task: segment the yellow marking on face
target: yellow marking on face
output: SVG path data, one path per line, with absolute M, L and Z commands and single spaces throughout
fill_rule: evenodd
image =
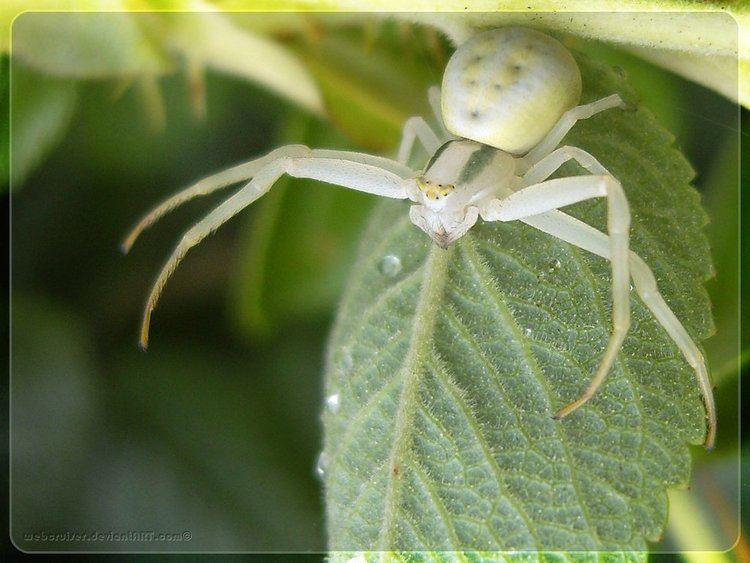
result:
M 451 184 L 436 184 L 419 178 L 417 181 L 418 188 L 431 200 L 437 200 L 448 195 L 455 190 L 455 185 Z

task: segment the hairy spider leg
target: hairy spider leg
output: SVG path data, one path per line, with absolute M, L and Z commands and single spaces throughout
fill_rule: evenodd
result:
M 717 427 L 717 417 L 711 382 L 703 355 L 700 350 L 659 292 L 654 274 L 642 258 L 630 250 L 629 257 L 630 269 L 636 291 L 638 295 L 673 341 L 689 364 L 694 370 L 704 401 L 708 423 L 708 428 L 704 444 L 705 449 L 712 449 L 715 442 Z M 583 222 L 560 211 L 552 211 L 520 220 L 548 234 L 601 257 L 611 260 L 611 249 L 609 240 L 606 234 Z
M 592 156 L 588 155 L 581 164 L 605 171 L 601 174 L 589 176 L 577 176 L 549 180 L 526 187 L 501 200 L 493 200 L 486 209 L 487 220 L 511 221 L 522 219 L 593 198 L 606 197 L 608 201 L 608 227 L 612 270 L 613 328 L 601 362 L 584 393 L 575 401 L 557 411 L 554 418 L 562 418 L 581 406 L 594 395 L 605 379 L 622 345 L 630 325 L 630 315 L 628 242 L 630 222 L 629 206 L 620 183 L 605 170 Z M 560 153 L 549 155 L 551 160 L 577 158 L 575 151 L 571 155 Z
M 357 152 L 322 149 L 311 149 L 303 145 L 288 145 L 276 149 L 264 156 L 238 165 L 202 179 L 191 186 L 176 193 L 158 205 L 141 218 L 124 240 L 121 246 L 122 253 L 127 253 L 143 231 L 152 225 L 163 216 L 181 205 L 199 196 L 204 196 L 237 183 L 249 180 L 265 166 L 282 158 L 292 158 L 315 157 L 347 160 L 382 168 L 405 178 L 412 174 L 412 170 L 390 159 Z
M 132 230 L 128 234 L 121 246 L 122 253 L 127 253 L 143 231 L 155 223 L 163 216 L 184 203 L 200 196 L 204 196 L 224 188 L 252 178 L 262 167 L 273 161 L 283 157 L 300 156 L 304 155 L 310 149 L 302 145 L 288 145 L 277 149 L 262 157 L 232 167 L 202 179 L 189 187 L 180 191 L 163 201 L 142 217 Z
M 413 181 L 393 172 L 373 165 L 332 158 L 301 157 L 303 158 L 282 158 L 268 164 L 257 172 L 252 180 L 235 194 L 221 204 L 185 233 L 161 270 L 153 286 L 145 307 L 140 337 L 140 346 L 145 349 L 148 343 L 148 335 L 151 315 L 166 283 L 188 251 L 228 220 L 269 191 L 273 185 L 284 173 L 293 177 L 313 179 L 380 196 L 405 200 L 408 196 L 408 185 Z M 403 167 L 397 163 L 390 161 L 398 169 Z

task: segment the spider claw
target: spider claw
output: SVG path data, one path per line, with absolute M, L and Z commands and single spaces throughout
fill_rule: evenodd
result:
M 714 426 L 709 426 L 708 430 L 703 446 L 706 451 L 709 452 L 713 450 L 715 446 L 716 430 Z
M 144 315 L 144 318 L 142 322 L 139 343 L 138 343 L 141 350 L 146 351 L 148 347 L 149 337 L 150 322 L 151 314 L 152 309 L 147 309 Z
M 564 418 L 575 411 L 585 403 L 587 402 L 590 397 L 585 394 L 580 397 L 571 403 L 561 408 L 553 415 L 553 419 L 560 420 Z

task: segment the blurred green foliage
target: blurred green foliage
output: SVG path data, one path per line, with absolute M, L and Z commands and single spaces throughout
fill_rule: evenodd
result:
M 265 344 L 241 339 L 223 319 L 222 286 L 226 284 L 238 224 L 220 233 L 179 272 L 159 312 L 152 351 L 145 355 L 136 348 L 136 333 L 144 294 L 164 254 L 186 224 L 205 211 L 196 206 L 159 225 L 126 259 L 117 251 L 119 240 L 136 217 L 162 195 L 207 172 L 268 149 L 289 112 L 299 112 L 264 92 L 233 80 L 209 77 L 207 120 L 201 123 L 193 117 L 182 76 L 160 82 L 167 118 L 163 132 L 149 135 L 140 95 L 132 89 L 114 101 L 112 83 L 81 84 L 80 104 L 70 128 L 55 152 L 13 198 L 13 410 L 24 417 L 14 420 L 14 449 L 29 455 L 15 457 L 14 474 L 28 477 L 14 481 L 14 538 L 22 547 L 39 549 L 40 544 L 22 543 L 22 530 L 83 528 L 116 529 L 192 530 L 194 541 L 167 549 L 242 550 L 319 550 L 323 548 L 322 505 L 313 469 L 320 439 L 317 418 L 320 401 L 320 376 L 329 310 L 301 325 L 288 326 Z M 67 409 L 52 408 L 61 400 L 58 392 L 34 393 L 45 376 L 70 393 Z M 46 426 L 71 428 L 58 440 L 44 432 Z M 87 435 L 69 416 L 76 411 L 87 420 Z M 39 480 L 47 471 L 58 475 L 33 494 Z M 77 378 L 88 393 L 74 392 Z M 85 545 L 64 545 L 65 549 L 92 549 Z M 82 348 L 85 362 L 73 363 Z M 55 448 L 65 448 L 67 455 L 61 458 Z M 111 549 L 141 548 L 114 544 Z M 143 549 L 165 549 L 157 543 Z
M 322 493 L 313 471 L 320 444 L 321 374 L 328 329 L 371 198 L 322 185 L 288 181 L 193 252 L 175 275 L 154 318 L 151 350 L 145 355 L 136 350 L 137 327 L 145 294 L 163 258 L 184 229 L 224 196 L 219 195 L 181 209 L 149 232 L 126 259 L 116 251 L 121 237 L 142 212 L 171 192 L 211 172 L 292 141 L 394 154 L 401 119 L 412 113 L 427 113 L 424 87 L 438 81 L 449 47 L 426 31 L 395 23 L 327 28 L 318 18 L 312 32 L 296 18 L 289 32 L 274 36 L 307 63 L 330 111 L 330 120 L 312 116 L 255 84 L 207 72 L 205 120 L 198 120 L 184 66 L 160 79 L 145 97 L 141 81 L 76 79 L 50 80 L 20 61 L 13 61 L 12 379 L 14 541 L 28 549 L 51 549 L 50 545 L 22 543 L 25 530 L 73 528 L 191 530 L 196 538 L 190 545 L 170 545 L 166 549 L 324 550 Z M 736 108 L 717 95 L 630 56 L 601 48 L 626 73 L 662 122 L 678 134 L 677 142 L 698 171 L 696 184 L 709 204 L 714 224 L 709 232 L 716 255 L 717 282 L 709 287 L 717 305 L 717 346 L 707 345 L 715 372 L 722 365 L 718 392 L 722 422 L 729 416 L 721 405 L 735 397 L 738 372 L 731 369 L 733 349 L 722 347 L 736 332 L 732 291 L 736 269 L 730 245 L 737 180 L 732 174 L 732 139 L 737 137 Z M 712 469 L 736 454 L 736 443 L 721 433 L 719 453 L 699 456 L 699 470 L 724 484 L 726 474 Z M 155 107 L 165 109 L 163 129 L 154 133 Z M 56 547 L 91 549 L 91 545 Z
M 33 169 L 38 166 L 66 132 L 75 110 L 77 99 L 77 85 L 71 81 L 48 77 L 18 65 L 14 70 L 12 86 L 13 92 L 12 121 L 23 125 L 14 131 L 12 144 L 13 158 L 10 181 L 12 185 L 21 185 Z

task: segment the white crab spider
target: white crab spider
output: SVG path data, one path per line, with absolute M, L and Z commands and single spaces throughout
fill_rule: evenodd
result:
M 145 216 L 122 243 L 126 253 L 140 233 L 169 211 L 191 199 L 242 181 L 251 181 L 186 232 L 158 276 L 146 303 L 140 342 L 146 348 L 151 314 L 167 281 L 187 251 L 236 214 L 265 194 L 282 175 L 313 179 L 384 197 L 411 200 L 410 220 L 444 248 L 463 236 L 480 218 L 485 221 L 521 221 L 566 242 L 612 261 L 613 329 L 600 364 L 585 392 L 575 401 L 554 414 L 561 419 L 589 400 L 602 384 L 621 347 L 630 324 L 630 282 L 631 276 L 637 293 L 695 370 L 707 411 L 708 428 L 704 446 L 713 447 L 716 431 L 716 413 L 710 381 L 702 354 L 659 293 L 654 276 L 644 261 L 629 249 L 630 212 L 621 184 L 591 154 L 572 146 L 557 147 L 576 121 L 625 104 L 617 93 L 585 105 L 577 105 L 581 92 L 581 76 L 574 58 L 559 42 L 537 31 L 520 28 L 505 28 L 481 33 L 460 46 L 447 64 L 441 89 L 431 88 L 428 96 L 441 129 L 436 133 L 421 116 L 406 121 L 397 160 L 351 152 L 308 148 L 299 144 L 278 148 L 267 155 L 209 177 L 168 199 Z M 607 235 L 557 209 L 597 197 L 608 198 Z M 433 156 L 421 173 L 406 166 L 416 140 Z M 565 161 L 576 160 L 590 175 L 548 179 Z

